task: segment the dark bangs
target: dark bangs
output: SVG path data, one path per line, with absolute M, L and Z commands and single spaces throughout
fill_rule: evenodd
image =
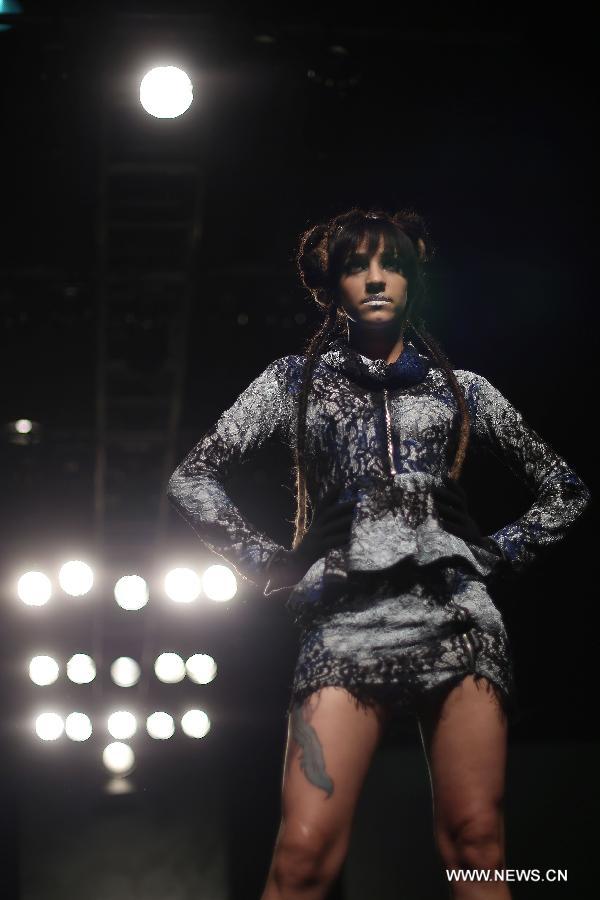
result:
M 329 247 L 329 272 L 333 286 L 338 284 L 352 255 L 358 248 L 366 236 L 367 240 L 367 253 L 370 260 L 377 250 L 382 235 L 384 239 L 384 252 L 393 254 L 397 259 L 409 284 L 418 277 L 418 261 L 415 248 L 410 238 L 402 229 L 387 218 L 376 218 L 361 216 L 342 224 L 332 236 Z

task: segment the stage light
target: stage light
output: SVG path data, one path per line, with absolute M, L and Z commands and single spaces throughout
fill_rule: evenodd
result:
M 135 717 L 131 712 L 122 710 L 113 713 L 109 716 L 107 725 L 110 735 L 118 740 L 128 740 L 137 732 L 137 722 Z
M 140 101 L 144 109 L 151 115 L 158 118 L 174 118 L 183 114 L 191 105 L 193 98 L 193 85 L 187 74 L 182 70 L 173 66 L 162 66 L 150 70 L 143 78 L 140 85 Z
M 157 678 L 164 683 L 177 683 L 184 679 L 186 670 L 183 659 L 175 653 L 163 653 L 156 659 L 154 668 Z
M 219 602 L 225 602 L 233 598 L 237 591 L 237 580 L 231 569 L 225 565 L 215 564 L 207 568 L 202 577 L 202 588 L 207 597 L 212 600 Z
M 40 714 L 36 719 L 35 728 L 38 737 L 45 741 L 53 741 L 57 739 L 63 734 L 64 728 L 64 723 L 62 717 L 56 713 L 49 712 Z
M 67 716 L 65 723 L 65 730 L 68 737 L 72 740 L 79 742 L 89 739 L 92 733 L 92 726 L 90 718 L 85 714 L 77 712 L 73 712 Z
M 139 681 L 141 670 L 137 662 L 131 658 L 127 657 L 120 657 L 113 662 L 110 670 L 112 679 L 115 684 L 122 687 L 130 687 L 134 685 Z
M 168 739 L 173 735 L 175 728 L 173 717 L 164 712 L 155 712 L 147 718 L 146 726 L 148 734 L 154 739 L 163 740 Z
M 19 0 L 0 0 L 0 14 L 19 14 L 23 12 L 23 7 Z M 0 32 L 8 30 L 13 27 L 11 24 L 1 23 L 0 26 Z
M 213 657 L 207 654 L 195 654 L 188 659 L 185 664 L 186 670 L 189 678 L 196 683 L 201 684 L 209 684 L 216 676 L 217 666 Z
M 105 790 L 109 795 L 120 796 L 132 793 L 136 790 L 134 786 L 126 777 L 113 777 L 105 784 Z
M 33 425 L 30 419 L 17 419 L 14 424 L 15 431 L 20 434 L 28 434 L 32 431 Z M 1 5 L 0 10 L 1 12 Z
M 127 575 L 122 577 L 115 583 L 114 593 L 115 599 L 119 606 L 126 610 L 135 611 L 140 609 L 147 604 L 149 596 L 148 587 L 146 582 L 140 575 Z
M 93 584 L 93 572 L 89 565 L 80 560 L 72 560 L 62 565 L 59 572 L 59 581 L 60 585 L 65 592 L 72 596 L 81 596 L 89 592 Z
M 76 654 L 71 657 L 67 663 L 67 676 L 73 682 L 79 684 L 86 684 L 91 682 L 95 678 L 96 672 L 96 667 L 92 658 L 85 654 Z
M 55 659 L 49 656 L 40 655 L 32 658 L 29 665 L 29 674 L 32 681 L 39 686 L 43 686 L 51 684 L 57 680 L 59 673 L 59 666 Z
M 20 418 L 20 419 L 9 421 L 2 427 L 7 440 L 11 444 L 22 447 L 29 446 L 40 442 L 43 435 L 43 429 L 40 423 L 26 418 Z
M 209 718 L 204 711 L 196 709 L 191 709 L 184 714 L 181 720 L 182 729 L 187 736 L 195 738 L 202 738 L 207 734 L 211 727 Z
M 182 603 L 190 603 L 197 599 L 201 592 L 202 588 L 200 578 L 196 572 L 188 568 L 175 568 L 168 572 L 165 578 L 165 589 L 167 596 L 175 602 Z
M 105 767 L 114 774 L 124 775 L 129 774 L 133 768 L 135 761 L 135 756 L 132 749 L 126 744 L 117 741 L 110 744 L 104 749 L 102 757 Z
M 17 592 L 19 597 L 25 604 L 35 606 L 41 606 L 48 602 L 51 596 L 52 588 L 50 580 L 43 572 L 31 571 L 23 574 L 19 579 L 17 586 Z

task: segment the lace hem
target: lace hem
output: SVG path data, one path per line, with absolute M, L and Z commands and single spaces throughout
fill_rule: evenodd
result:
M 320 682 L 316 685 L 307 685 L 291 691 L 285 716 L 291 715 L 296 705 L 304 703 L 312 694 L 318 694 L 324 687 L 337 687 L 345 690 L 356 709 L 365 711 L 374 710 L 378 713 L 382 711 L 394 717 L 420 716 L 424 711 L 440 702 L 446 694 L 468 677 L 473 677 L 476 685 L 483 683 L 483 688 L 493 693 L 504 715 L 511 724 L 518 720 L 520 712 L 514 688 L 510 690 L 502 683 L 485 672 L 465 670 L 448 677 L 418 695 L 409 688 L 401 688 L 394 684 L 371 685 L 348 682 L 340 683 L 335 680 Z

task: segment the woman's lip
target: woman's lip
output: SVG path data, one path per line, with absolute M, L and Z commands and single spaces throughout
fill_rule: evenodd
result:
M 374 302 L 379 303 L 383 302 L 388 303 L 392 303 L 391 299 L 386 296 L 374 296 L 365 299 L 361 302 L 364 304 L 372 303 Z

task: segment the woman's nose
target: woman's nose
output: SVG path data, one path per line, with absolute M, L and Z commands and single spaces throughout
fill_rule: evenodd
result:
M 373 291 L 385 289 L 385 282 L 383 276 L 380 274 L 373 274 L 369 273 L 366 284 L 368 289 Z
M 384 278 L 383 271 L 376 263 L 372 263 L 367 274 L 367 283 L 380 284 L 385 284 Z

